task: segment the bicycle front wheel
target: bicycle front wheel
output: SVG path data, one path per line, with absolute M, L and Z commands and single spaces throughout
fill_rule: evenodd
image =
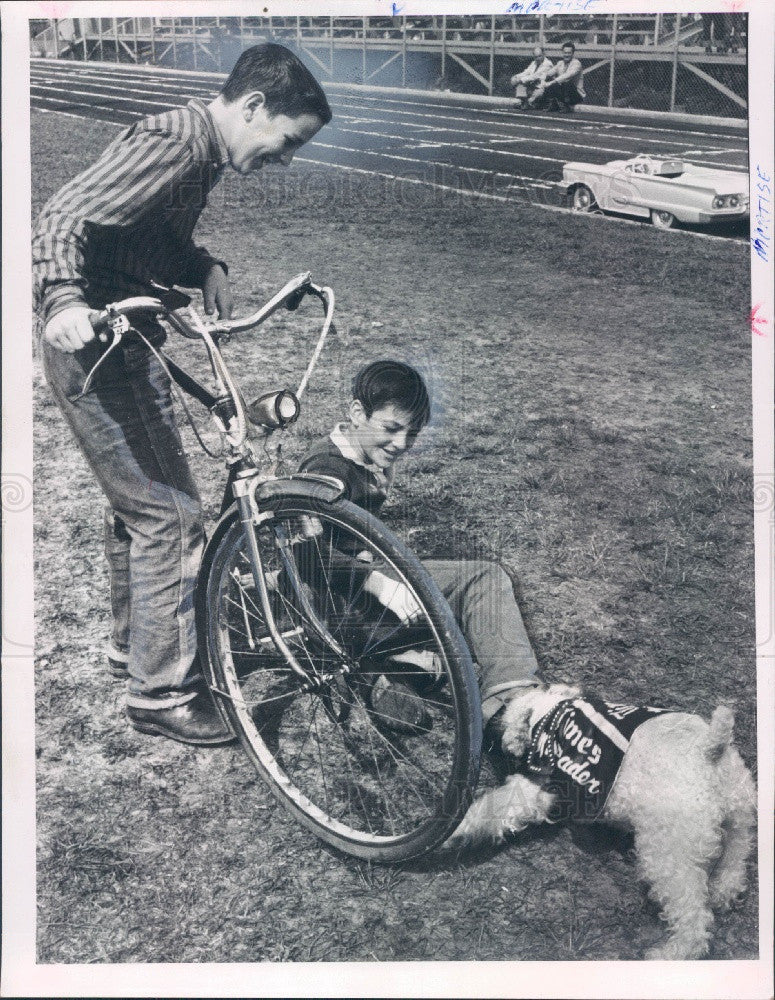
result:
M 275 621 L 283 641 L 312 683 L 297 674 L 272 640 L 254 581 L 244 530 L 236 514 L 219 528 L 220 540 L 201 569 L 198 602 L 200 639 L 212 694 L 256 767 L 282 805 L 318 836 L 351 856 L 392 863 L 427 852 L 447 838 L 467 810 L 478 776 L 481 741 L 481 708 L 475 675 L 466 644 L 443 597 L 416 557 L 382 523 L 346 500 L 330 504 L 310 498 L 280 495 L 263 506 L 267 518 L 255 529 Z M 407 589 L 416 607 L 410 624 L 403 623 L 367 592 L 366 580 L 374 571 Z

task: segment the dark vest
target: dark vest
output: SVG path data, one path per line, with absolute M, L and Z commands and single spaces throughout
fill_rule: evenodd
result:
M 527 771 L 540 777 L 542 788 L 557 797 L 549 821 L 571 820 L 593 820 L 600 814 L 614 783 L 634 730 L 644 722 L 666 711 L 661 709 L 609 703 L 593 697 L 562 700 L 535 725 L 526 759 Z

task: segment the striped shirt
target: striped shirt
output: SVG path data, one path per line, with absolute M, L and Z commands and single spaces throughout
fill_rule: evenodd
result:
M 34 231 L 32 243 L 34 303 L 44 322 L 70 305 L 83 304 L 95 309 L 129 295 L 150 294 L 149 281 L 168 286 L 200 287 L 209 268 L 217 261 L 193 242 L 192 233 L 209 193 L 221 176 L 229 154 L 206 105 L 192 99 L 186 107 L 145 118 L 124 131 L 105 150 L 97 161 L 67 184 L 44 206 Z

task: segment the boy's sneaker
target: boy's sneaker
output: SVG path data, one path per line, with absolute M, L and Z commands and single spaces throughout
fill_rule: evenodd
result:
M 436 652 L 429 649 L 410 649 L 396 654 L 392 654 L 387 661 L 389 665 L 397 665 L 400 670 L 412 684 L 417 684 L 424 690 L 428 690 L 437 686 L 446 677 L 443 662 Z
M 409 686 L 402 683 L 388 680 L 384 675 L 380 675 L 372 686 L 369 698 L 371 713 L 376 722 L 389 730 L 410 735 L 415 735 L 428 730 L 430 719 L 421 699 Z

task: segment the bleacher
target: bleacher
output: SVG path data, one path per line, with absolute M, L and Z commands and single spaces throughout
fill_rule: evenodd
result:
M 571 39 L 583 64 L 589 104 L 744 117 L 747 111 L 746 14 L 608 14 L 537 16 L 523 15 L 352 17 L 319 16 L 156 18 L 67 18 L 56 21 L 31 21 L 33 55 L 73 59 L 141 62 L 199 70 L 227 71 L 246 46 L 270 39 L 288 45 L 308 61 L 323 80 L 485 94 L 509 94 L 509 76 L 528 63 L 533 46 L 542 44 L 551 58 L 558 58 L 561 43 Z

